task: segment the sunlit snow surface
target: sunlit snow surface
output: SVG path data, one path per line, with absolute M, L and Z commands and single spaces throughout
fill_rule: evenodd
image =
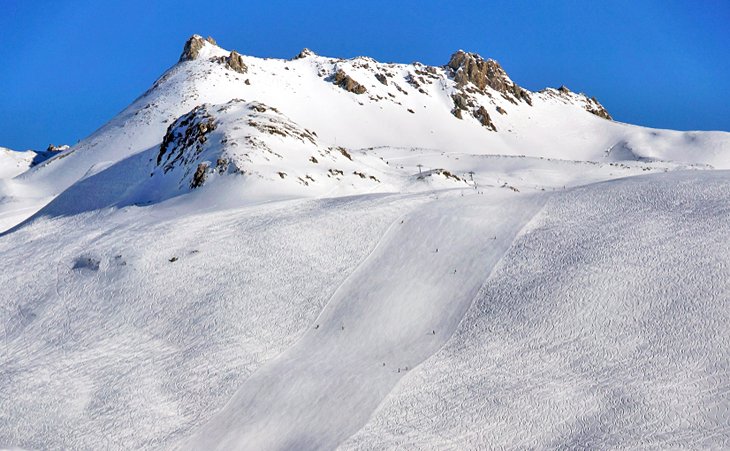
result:
M 143 207 L 38 222 L 0 239 L 4 336 L 0 438 L 5 443 L 31 448 L 157 447 L 188 443 L 186 437 L 203 432 L 206 441 L 228 447 L 321 446 L 372 447 L 611 446 L 728 446 L 728 420 L 728 248 L 730 183 L 727 172 L 693 171 L 624 179 L 556 193 L 520 194 L 505 190 L 485 194 L 379 195 L 328 201 L 300 201 L 176 218 L 174 206 L 150 217 Z M 544 201 L 541 211 L 521 230 L 520 218 L 529 218 Z M 226 404 L 224 427 L 214 416 Z M 470 297 L 486 278 L 472 308 Z M 490 266 L 508 249 L 490 277 Z M 409 239 L 399 234 L 399 227 L 409 227 Z
M 198 60 L 176 64 L 127 109 L 80 143 L 27 171 L 6 157 L 0 179 L 0 232 L 0 270 L 0 446 L 39 449 L 322 449 L 640 448 L 730 448 L 730 309 L 730 173 L 713 168 L 730 168 L 730 133 L 655 130 L 603 120 L 583 110 L 584 96 L 533 93 L 533 106 L 512 102 L 495 91 L 474 95 L 493 112 L 498 133 L 489 131 L 472 117 L 453 117 L 454 78 L 443 67 L 429 69 L 436 79 L 418 90 L 406 80 L 425 66 L 385 64 L 364 57 L 346 61 L 312 55 L 294 61 L 243 57 L 249 72 L 240 75 L 211 60 L 228 53 L 206 43 Z M 159 165 L 161 142 L 173 123 L 181 134 L 200 125 L 183 117 L 203 103 L 199 117 L 217 126 L 164 156 L 171 165 Z M 360 97 L 333 84 L 328 77 L 341 68 L 369 89 Z M 212 169 L 201 187 L 190 184 L 201 163 Z M 390 73 L 388 85 L 375 76 Z
M 447 345 L 401 381 L 362 430 L 346 442 L 342 448 L 485 448 L 490 447 L 543 448 L 727 448 L 730 444 L 730 246 L 730 173 L 720 172 L 641 177 L 594 185 L 554 196 L 513 245 L 480 292 L 477 301 Z

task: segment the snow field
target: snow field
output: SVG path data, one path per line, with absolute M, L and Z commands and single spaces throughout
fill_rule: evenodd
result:
M 402 379 L 365 426 L 342 445 L 341 449 L 608 448 L 653 449 L 684 448 L 727 448 L 730 444 L 730 338 L 728 300 L 730 296 L 730 210 L 727 203 L 730 181 L 728 172 L 677 172 L 625 179 L 581 187 L 552 197 L 544 208 L 515 242 L 482 289 L 476 302 L 450 341 L 440 351 Z
M 178 206 L 102 211 L 40 221 L 0 238 L 0 323 L 3 327 L 0 342 L 0 445 L 37 449 L 164 448 L 190 433 L 217 411 L 258 367 L 293 345 L 311 324 L 338 285 L 372 249 L 388 225 L 398 216 L 424 202 L 416 197 L 376 196 L 301 202 L 288 202 L 210 213 L 180 215 Z
M 366 260 L 340 286 L 310 329 L 298 343 L 254 373 L 221 411 L 183 447 L 189 449 L 327 449 L 332 448 L 359 429 L 382 400 L 405 374 L 441 347 L 455 329 L 486 277 L 524 224 L 538 211 L 544 200 L 541 196 L 519 196 L 513 193 L 480 197 L 471 191 L 464 197 L 442 196 L 396 221 Z

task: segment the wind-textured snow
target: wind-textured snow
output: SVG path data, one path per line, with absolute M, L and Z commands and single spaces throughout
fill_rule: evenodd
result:
M 365 427 L 343 444 L 342 448 L 571 448 L 701 448 L 724 449 L 730 446 L 730 309 L 730 246 L 727 237 L 730 232 L 730 174 L 726 172 L 681 173 L 626 179 L 589 186 L 554 196 L 516 241 L 481 291 L 479 298 L 447 345 L 401 381 Z
M 405 210 L 416 207 L 421 201 L 388 196 L 280 204 L 181 217 L 174 208 L 148 212 L 145 208 L 129 207 L 111 215 L 88 213 L 50 221 L 39 221 L 0 239 L 0 279 L 4 333 L 0 353 L 0 443 L 32 449 L 157 448 L 191 433 L 216 411 L 259 366 L 289 348 L 308 329 L 338 285 L 370 251 L 390 223 Z
M 421 206 L 419 210 L 396 221 L 367 258 L 336 291 L 308 333 L 294 346 L 252 375 L 222 410 L 185 447 L 192 449 L 233 449 L 244 445 L 253 449 L 285 449 L 290 448 L 331 449 L 361 427 L 402 376 L 436 351 L 453 332 L 481 286 L 484 276 L 499 259 L 512 239 L 539 208 L 542 200 L 539 196 L 498 199 L 474 195 L 468 197 L 439 199 Z
M 0 446 L 36 449 L 186 449 L 441 448 L 725 448 L 730 446 L 728 300 L 730 173 L 714 169 L 730 168 L 730 133 L 653 130 L 604 119 L 598 101 L 562 88 L 533 92 L 466 85 L 449 66 L 380 63 L 364 56 L 345 61 L 304 52 L 292 61 L 238 56 L 195 36 L 195 51 L 167 71 L 148 91 L 88 138 L 33 165 L 11 151 L 0 158 L 0 323 Z

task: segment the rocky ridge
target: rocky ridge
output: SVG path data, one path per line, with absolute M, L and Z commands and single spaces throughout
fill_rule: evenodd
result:
M 201 187 L 214 178 L 225 174 L 244 176 L 249 181 L 274 183 L 281 188 L 282 179 L 286 185 L 329 190 L 332 186 L 355 187 L 366 185 L 378 185 L 385 176 L 377 167 L 388 168 L 384 161 L 368 156 L 356 156 L 343 147 L 325 146 L 319 142 L 315 133 L 294 123 L 275 108 L 262 103 L 234 99 L 222 105 L 204 104 L 181 116 L 169 126 L 154 162 L 150 176 L 165 184 L 174 179 L 175 189 L 184 191 Z

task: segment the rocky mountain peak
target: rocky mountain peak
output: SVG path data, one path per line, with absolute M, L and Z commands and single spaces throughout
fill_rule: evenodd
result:
M 317 54 L 308 48 L 303 48 L 293 59 L 295 60 L 302 59 L 314 56 Z
M 453 72 L 454 79 L 458 88 L 463 88 L 470 83 L 480 91 L 484 91 L 487 86 L 501 93 L 514 103 L 513 98 L 518 101 L 524 101 L 531 105 L 532 103 L 529 94 L 510 79 L 506 72 L 497 61 L 490 59 L 484 59 L 480 55 L 459 50 L 451 56 L 450 60 L 447 65 Z
M 481 90 L 488 86 L 501 91 L 510 79 L 499 63 L 491 59 L 484 60 L 479 54 L 466 52 L 459 50 L 452 55 L 447 65 L 455 72 L 457 83 L 463 86 L 468 82 L 472 83 Z
M 217 42 L 211 37 L 204 38 L 200 35 L 194 34 L 185 42 L 184 48 L 179 60 L 180 62 L 193 60 L 197 58 L 201 50 L 205 45 L 207 43 L 212 45 L 217 46 Z

